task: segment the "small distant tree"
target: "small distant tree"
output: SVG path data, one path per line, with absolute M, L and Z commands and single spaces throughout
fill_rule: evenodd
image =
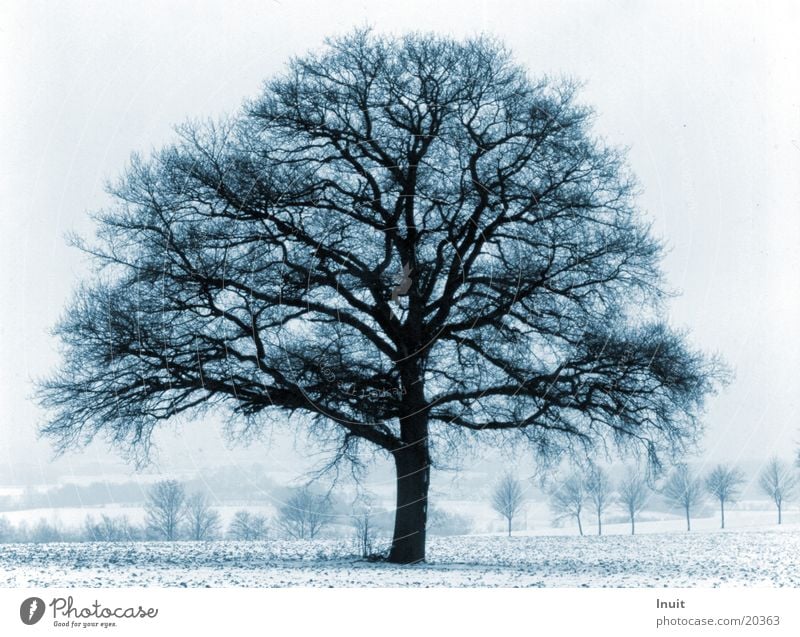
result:
M 87 515 L 84 521 L 84 537 L 87 542 L 96 542 L 115 541 L 108 538 L 111 519 L 104 514 L 101 518 L 99 522 L 95 519 L 93 515 Z
M 13 530 L 13 540 L 11 541 L 22 543 L 31 542 L 31 531 L 27 522 L 24 519 L 19 521 L 19 522 Z
M 325 496 L 313 494 L 309 489 L 304 488 L 294 492 L 280 508 L 278 522 L 279 526 L 289 537 L 297 539 L 314 539 L 321 530 L 330 519 L 330 500 Z
M 4 517 L 0 517 L 0 543 L 4 543 L 11 542 L 14 536 L 14 530 L 10 522 Z
M 121 541 L 134 541 L 140 539 L 142 534 L 140 528 L 137 524 L 130 522 L 127 516 L 124 515 L 117 518 L 116 522 L 117 526 L 117 531 Z
M 387 513 L 384 509 L 376 508 L 374 496 L 367 492 L 361 492 L 353 504 L 351 519 L 351 523 L 353 531 L 353 542 L 358 553 L 364 558 L 368 558 L 374 555 L 376 539 L 379 527 L 378 519 L 382 515 Z
M 644 507 L 649 497 L 649 491 L 646 482 L 636 469 L 630 467 L 625 476 L 621 481 L 618 488 L 618 495 L 619 501 L 626 511 L 629 517 L 631 526 L 631 535 L 635 535 L 635 520 L 636 516 Z
M 265 517 L 261 515 L 248 513 L 250 512 L 241 510 L 235 513 L 228 532 L 230 537 L 235 540 L 244 541 L 253 541 L 266 539 L 267 533 L 267 521 Z
M 778 515 L 778 524 L 782 524 L 782 509 L 784 502 L 791 499 L 794 495 L 797 480 L 786 463 L 776 457 L 772 457 L 760 474 L 760 485 L 763 490 L 773 501 L 777 507 Z
M 567 517 L 574 517 L 577 522 L 580 535 L 584 535 L 582 526 L 581 515 L 587 496 L 586 484 L 583 476 L 577 472 L 573 472 L 555 488 L 551 492 L 551 507 L 557 515 L 557 519 L 561 519 Z
M 131 541 L 137 538 L 138 534 L 137 529 L 131 524 L 126 516 L 114 518 L 103 513 L 97 522 L 94 517 L 90 515 L 85 518 L 84 525 L 84 537 L 87 541 L 94 542 L 118 542 Z
M 361 557 L 366 558 L 373 554 L 374 542 L 374 533 L 375 533 L 370 506 L 363 506 L 353 514 L 352 518 L 353 534 L 354 541 Z
M 41 518 L 31 531 L 30 540 L 35 543 L 49 543 L 62 541 L 63 535 L 60 529 L 54 524 L 52 524 L 43 518 Z
M 670 504 L 683 510 L 686 517 L 687 531 L 691 530 L 691 510 L 703 501 L 703 485 L 700 479 L 694 476 L 686 464 L 678 464 L 662 489 L 662 494 Z
M 605 470 L 599 466 L 593 465 L 588 470 L 585 482 L 586 493 L 597 518 L 597 534 L 602 536 L 602 516 L 611 500 L 611 490 L 609 478 Z
M 428 513 L 428 529 L 431 534 L 445 536 L 468 535 L 472 529 L 472 522 L 469 517 L 455 512 L 450 512 L 440 508 L 432 508 Z
M 189 539 L 197 541 L 205 541 L 213 539 L 219 535 L 220 529 L 220 515 L 216 510 L 212 509 L 205 494 L 197 492 L 190 496 L 187 500 L 186 508 L 187 526 L 187 535 Z
M 496 486 L 492 495 L 492 506 L 494 510 L 506 519 L 508 535 L 510 538 L 512 531 L 512 525 L 513 519 L 520 510 L 524 500 L 522 487 L 519 481 L 511 474 L 506 474 Z
M 179 538 L 180 528 L 186 514 L 186 497 L 183 485 L 174 480 L 159 481 L 151 487 L 145 507 L 146 517 L 146 524 L 148 535 L 154 538 L 169 541 L 173 541 Z
M 740 488 L 744 480 L 744 475 L 739 469 L 720 464 L 715 467 L 709 474 L 706 479 L 705 486 L 709 493 L 718 500 L 720 504 L 721 522 L 721 528 L 725 529 L 725 504 L 734 502 L 738 496 Z

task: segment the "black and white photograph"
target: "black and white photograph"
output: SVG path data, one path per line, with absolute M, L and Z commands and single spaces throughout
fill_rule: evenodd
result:
M 85 615 L 47 590 L 333 588 L 780 589 L 800 587 L 800 288 L 800 6 L 796 2 L 615 0 L 418 2 L 36 0 L 1 3 L 0 288 L 0 588 L 39 590 L 10 612 L 21 635 L 42 616 L 50 627 Z

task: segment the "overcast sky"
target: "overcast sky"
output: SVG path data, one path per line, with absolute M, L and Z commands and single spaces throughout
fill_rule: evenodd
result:
M 293 55 L 319 46 L 325 36 L 368 24 L 380 31 L 428 30 L 458 36 L 488 33 L 503 39 L 532 74 L 568 75 L 585 81 L 581 99 L 597 109 L 596 132 L 613 144 L 630 147 L 629 160 L 642 185 L 641 207 L 670 249 L 664 265 L 670 287 L 682 293 L 670 306 L 672 323 L 688 328 L 696 346 L 720 353 L 735 370 L 736 380 L 709 404 L 703 459 L 708 461 L 780 454 L 788 458 L 800 439 L 798 410 L 800 286 L 800 20 L 797 2 L 414 2 L 282 2 L 0 2 L 0 334 L 0 464 L 13 476 L 24 462 L 46 469 L 53 457 L 46 443 L 36 443 L 35 427 L 43 416 L 31 402 L 31 379 L 47 374 L 58 361 L 55 341 L 48 334 L 76 283 L 87 274 L 87 262 L 63 240 L 66 232 L 92 233 L 87 213 L 109 203 L 102 185 L 119 174 L 132 151 L 148 152 L 172 139 L 172 126 L 185 119 L 232 113 Z M 288 462 L 285 445 L 269 454 L 262 445 L 245 452 L 222 450 L 214 423 L 194 423 L 192 435 L 160 434 L 160 466 L 204 464 L 248 457 Z M 56 466 L 78 471 L 85 462 L 108 458 L 104 445 L 69 455 Z

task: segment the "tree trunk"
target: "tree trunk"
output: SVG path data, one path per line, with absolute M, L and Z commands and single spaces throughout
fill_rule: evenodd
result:
M 778 524 L 780 525 L 782 522 L 782 509 L 781 504 L 778 504 Z
M 634 535 L 635 533 L 635 519 L 633 513 L 631 516 L 631 535 Z
M 598 531 L 598 536 L 602 535 L 602 531 L 601 514 L 599 510 L 597 515 Z
M 512 519 L 510 516 L 508 519 L 508 537 L 511 537 L 512 525 Z
M 721 528 L 724 529 L 725 527 L 725 515 L 724 504 L 724 500 L 721 500 Z
M 685 510 L 686 511 L 687 531 L 691 531 L 690 516 L 690 510 L 687 506 Z
M 429 419 L 420 356 L 408 356 L 399 367 L 401 382 L 404 393 L 401 408 L 402 412 L 399 419 L 401 446 L 392 450 L 397 474 L 397 488 L 395 520 L 392 544 L 388 558 L 389 562 L 401 564 L 413 564 L 425 561 L 427 511 L 430 469 L 428 430 Z M 420 339 L 419 328 L 421 322 L 415 309 L 416 280 L 409 291 L 408 338 L 407 352 L 424 351 L 419 347 Z M 412 254 L 409 264 L 414 272 L 417 266 Z M 407 206 L 413 206 L 413 196 L 406 201 Z
M 397 491 L 395 521 L 392 545 L 388 558 L 390 562 L 402 564 L 413 564 L 425 561 L 426 523 L 430 468 L 428 442 L 427 413 L 423 412 L 412 413 L 408 418 L 401 422 L 401 431 L 405 445 L 393 451 L 397 475 Z
M 580 535 L 583 536 L 584 534 L 582 529 L 582 525 L 581 521 L 580 514 L 577 514 L 576 516 Z

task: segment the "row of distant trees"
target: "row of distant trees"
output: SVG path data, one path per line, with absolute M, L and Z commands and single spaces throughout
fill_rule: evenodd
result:
M 222 538 L 244 541 L 266 539 L 270 525 L 266 516 L 245 510 L 237 511 L 225 529 L 220 515 L 205 494 L 198 492 L 188 493 L 182 483 L 174 480 L 165 480 L 152 485 L 147 495 L 144 524 L 140 526 L 130 522 L 127 516 L 111 516 L 103 514 L 98 518 L 88 514 L 80 531 L 66 531 L 43 519 L 30 528 L 25 522 L 15 527 L 0 517 L 0 541 L 47 542 L 69 540 L 100 541 L 126 541 L 149 540 L 169 541 L 182 540 L 207 541 Z M 330 502 L 326 497 L 314 494 L 307 489 L 298 489 L 280 507 L 273 524 L 277 532 L 287 537 L 301 539 L 314 539 L 328 521 Z
M 720 511 L 721 528 L 725 528 L 725 506 L 738 500 L 741 488 L 745 481 L 745 474 L 736 467 L 725 465 L 717 465 L 705 477 L 694 475 L 687 465 L 683 464 L 675 468 L 661 492 L 668 501 L 683 511 L 686 517 L 687 531 L 691 529 L 691 521 L 692 511 L 702 503 L 707 494 L 711 496 L 719 503 Z M 776 457 L 772 457 L 759 474 L 758 481 L 760 488 L 776 506 L 778 524 L 782 523 L 783 506 L 795 496 L 798 483 L 798 478 L 789 465 Z
M 600 467 L 594 466 L 585 472 L 574 471 L 558 482 L 556 486 L 550 490 L 551 506 L 556 513 L 556 520 L 574 517 L 578 525 L 580 534 L 583 535 L 582 515 L 587 508 L 593 509 L 597 516 L 597 525 L 598 535 L 602 534 L 602 522 L 603 514 L 611 503 L 616 501 L 624 508 L 629 517 L 631 525 L 631 534 L 635 533 L 635 516 L 643 509 L 649 497 L 649 489 L 645 479 L 631 467 L 617 485 L 616 492 L 613 491 L 607 472 Z M 524 505 L 524 498 L 522 485 L 519 480 L 508 473 L 496 486 L 492 495 L 492 507 L 506 520 L 508 536 L 512 534 L 512 524 Z
M 692 513 L 709 495 L 719 504 L 721 528 L 725 528 L 725 507 L 737 501 L 746 477 L 738 467 L 724 464 L 717 465 L 704 476 L 696 475 L 687 464 L 677 464 L 660 488 L 651 488 L 644 476 L 634 468 L 629 468 L 623 478 L 614 486 L 603 467 L 592 465 L 583 470 L 574 470 L 555 482 L 549 493 L 551 507 L 556 515 L 556 520 L 571 518 L 575 520 L 580 534 L 584 534 L 582 517 L 587 510 L 596 518 L 598 535 L 602 534 L 603 516 L 614 502 L 625 510 L 631 526 L 631 534 L 635 533 L 636 517 L 643 509 L 653 493 L 659 493 L 669 504 L 685 513 L 687 531 L 691 530 Z M 790 465 L 773 456 L 759 474 L 759 486 L 776 506 L 778 524 L 782 523 L 783 506 L 795 496 L 799 480 Z M 518 516 L 524 504 L 524 494 L 521 482 L 510 474 L 501 479 L 492 493 L 492 507 L 506 520 L 508 536 L 511 536 L 513 519 Z
M 224 531 L 220 514 L 202 492 L 187 493 L 185 486 L 174 479 L 155 483 L 148 492 L 143 527 L 132 524 L 126 516 L 87 516 L 81 532 L 66 532 L 43 519 L 30 528 L 25 522 L 14 528 L 5 518 L 0 518 L 0 541 L 47 542 L 67 540 L 103 541 L 180 540 L 206 541 L 224 538 L 243 541 L 266 539 L 270 527 L 283 536 L 298 539 L 315 539 L 333 517 L 330 498 L 305 488 L 295 490 L 279 508 L 277 517 L 271 522 L 264 516 L 244 510 L 237 511 Z M 642 474 L 633 467 L 614 486 L 603 467 L 591 465 L 586 470 L 574 470 L 556 482 L 549 492 L 551 505 L 557 520 L 574 517 L 580 534 L 584 535 L 583 516 L 587 510 L 596 518 L 598 535 L 602 535 L 603 515 L 614 502 L 625 510 L 634 535 L 636 519 L 653 493 L 659 493 L 665 500 L 685 513 L 687 530 L 691 530 L 692 514 L 708 495 L 719 503 L 721 528 L 725 528 L 725 507 L 738 499 L 746 475 L 736 467 L 720 463 L 704 476 L 695 475 L 687 464 L 678 464 L 660 488 L 652 489 Z M 773 457 L 759 474 L 759 486 L 775 504 L 780 525 L 784 504 L 795 496 L 798 478 L 786 463 Z M 388 512 L 363 503 L 350 514 L 354 544 L 364 557 L 372 555 L 379 535 L 387 530 Z M 510 474 L 500 480 L 492 494 L 492 507 L 506 520 L 508 535 L 512 534 L 512 523 L 524 506 L 525 497 L 521 482 Z M 470 532 L 472 525 L 467 517 L 432 507 L 428 517 L 428 531 L 443 535 L 462 535 Z
M 150 491 L 145 507 L 146 516 L 145 523 L 148 536 L 153 539 L 168 541 L 183 539 L 199 541 L 216 539 L 222 535 L 222 526 L 219 512 L 212 507 L 206 495 L 202 493 L 187 494 L 183 485 L 174 479 L 156 483 Z M 275 523 L 279 531 L 287 537 L 298 539 L 314 539 L 330 519 L 330 501 L 328 497 L 312 493 L 308 488 L 297 489 L 280 507 Z M 267 537 L 268 521 L 265 516 L 242 510 L 235 513 L 227 531 L 227 537 L 236 540 L 261 540 Z
M 0 542 L 31 542 L 86 541 L 119 542 L 148 540 L 167 541 L 185 540 L 204 541 L 223 539 L 253 541 L 279 536 L 297 539 L 315 539 L 331 521 L 342 516 L 334 515 L 331 498 L 303 488 L 293 491 L 280 506 L 274 519 L 246 510 L 237 510 L 225 529 L 221 516 L 203 492 L 188 492 L 184 484 L 174 479 L 155 483 L 147 493 L 144 524 L 140 525 L 131 522 L 127 516 L 87 515 L 81 529 L 65 529 L 44 519 L 31 526 L 24 522 L 16 526 L 0 516 Z M 391 512 L 375 506 L 366 498 L 356 505 L 348 516 L 352 541 L 357 552 L 364 557 L 369 557 L 387 542 L 391 527 Z M 438 535 L 462 535 L 470 532 L 473 523 L 466 516 L 431 507 L 428 520 L 428 531 Z

